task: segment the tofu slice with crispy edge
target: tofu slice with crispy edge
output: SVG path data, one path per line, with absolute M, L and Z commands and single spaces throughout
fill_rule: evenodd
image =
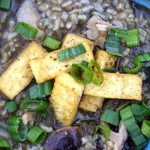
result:
M 62 44 L 62 48 L 66 48 L 71 47 L 80 43 L 87 42 L 89 45 L 91 50 L 93 50 L 94 44 L 94 42 L 92 41 L 77 35 L 76 34 L 68 33 L 65 37 Z
M 96 112 L 98 108 L 102 107 L 103 101 L 104 103 L 104 98 L 95 96 L 87 95 L 83 94 L 81 101 L 79 105 L 79 108 L 89 111 L 94 112 Z M 101 69 L 110 68 L 115 66 L 115 62 L 117 61 L 117 57 L 109 54 L 105 51 L 103 50 L 97 49 L 95 56 L 96 61 L 97 61 L 101 68 Z
M 84 89 L 84 85 L 79 83 L 75 81 L 71 75 L 65 72 L 60 74 L 55 78 L 55 82 L 54 85 L 50 99 L 50 102 L 57 120 L 65 126 L 70 126 L 72 123 L 78 108 L 79 103 L 81 99 L 82 93 Z
M 64 50 L 64 49 L 57 50 L 44 55 L 34 59 L 30 61 L 30 66 L 37 82 L 40 83 L 44 82 L 48 80 L 53 79 L 58 76 L 61 72 L 69 72 L 72 65 L 72 64 L 76 64 L 80 63 L 84 60 L 89 61 L 93 59 L 94 59 L 94 57 L 91 48 L 87 42 L 83 42 L 82 44 L 83 44 L 86 50 L 86 53 L 79 55 L 73 58 L 67 59 L 69 60 L 60 61 L 58 60 L 57 55 L 58 52 Z
M 97 96 L 107 98 L 125 99 L 137 100 L 141 100 L 142 90 L 142 77 L 138 75 L 131 74 L 127 74 L 111 73 L 104 73 L 104 79 L 103 83 L 99 86 L 96 85 L 92 83 L 85 85 L 84 95 L 85 94 L 93 96 Z
M 34 76 L 33 75 L 29 64 L 29 60 L 30 60 L 37 57 L 38 56 L 43 54 L 47 52 L 42 48 L 42 46 L 41 45 L 34 41 L 30 43 L 22 52 L 9 66 L 3 73 L 0 77 L 0 91 L 4 94 L 10 99 L 12 99 L 17 95 L 30 83 Z

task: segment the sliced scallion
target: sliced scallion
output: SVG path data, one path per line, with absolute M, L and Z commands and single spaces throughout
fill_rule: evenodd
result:
M 16 26 L 16 32 L 19 34 L 23 35 L 28 38 L 32 38 L 32 39 L 36 38 L 38 31 L 37 29 L 26 23 L 22 22 L 18 22 L 18 24 Z
M 90 68 L 80 64 L 73 64 L 71 67 L 71 74 L 73 78 L 77 81 L 81 83 L 87 84 L 91 83 L 91 82 L 93 78 L 93 70 Z M 82 72 L 83 72 L 85 76 L 86 77 L 81 77 L 83 76 L 79 73 Z
M 48 108 L 49 105 L 47 101 L 46 103 L 46 100 L 25 100 L 21 103 L 20 108 L 23 109 L 33 112 L 37 112 L 42 111 Z
M 144 53 L 146 54 L 136 56 L 136 60 L 141 61 L 139 62 L 150 61 L 150 53 Z
M 115 72 L 116 69 L 114 68 L 106 68 L 105 67 L 104 72 Z
M 42 45 L 47 47 L 53 50 L 59 49 L 58 48 L 61 43 L 61 42 L 53 38 L 54 37 L 47 36 L 44 40 Z
M 101 120 L 105 122 L 109 123 L 116 126 L 119 124 L 119 113 L 114 111 L 110 109 L 106 109 L 102 114 L 101 116 Z
M 142 134 L 134 138 L 132 138 L 132 139 L 135 145 L 138 146 L 146 142 L 146 139 Z
M 12 0 L 0 0 L 0 9 L 7 11 L 9 11 L 11 7 L 12 3 Z
M 81 65 L 88 66 L 89 62 L 88 62 L 84 60 L 81 62 Z
M 150 138 L 150 121 L 148 120 L 144 120 L 141 128 L 142 133 L 148 138 Z
M 0 140 L 0 150 L 12 150 L 12 148 L 10 144 L 7 140 Z
M 85 53 L 86 51 L 85 46 L 84 48 L 83 44 L 79 44 L 79 45 L 66 49 L 61 51 L 57 53 L 58 59 L 59 61 L 63 61 L 77 56 Z
M 10 102 L 6 102 L 6 108 L 9 113 L 15 112 L 17 109 L 17 105 L 15 101 L 8 101 Z
M 40 127 L 36 126 L 32 127 L 34 128 L 31 128 L 27 134 L 27 140 L 36 145 L 42 142 L 43 142 L 43 141 L 45 138 L 47 134 L 45 134 L 47 133 L 43 131 Z
M 129 117 L 133 117 L 133 113 L 132 112 L 131 106 L 126 106 L 128 107 L 123 108 L 120 112 L 121 119 L 124 121 L 125 120 L 131 118 Z
M 115 28 L 111 28 L 108 32 L 109 35 L 112 35 L 120 37 L 125 37 L 127 35 L 127 31 L 123 29 Z

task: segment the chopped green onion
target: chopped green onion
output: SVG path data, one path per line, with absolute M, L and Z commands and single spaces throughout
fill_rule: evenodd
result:
M 53 81 L 51 80 L 49 81 L 47 81 L 43 83 L 39 84 L 36 85 L 29 88 L 29 99 L 33 99 L 42 98 L 46 96 L 49 96 L 51 94 L 53 86 Z
M 136 66 L 134 68 L 128 69 L 123 66 L 122 67 L 123 72 L 125 73 L 134 74 L 138 73 L 141 68 L 142 68 L 142 64 L 138 61 L 135 59 L 133 62 L 133 64 Z
M 84 44 L 79 44 L 79 45 L 66 49 L 61 51 L 57 53 L 58 59 L 60 61 L 66 60 L 77 56 L 82 54 L 86 53 L 86 50 L 84 46 L 82 45 Z
M 10 102 L 6 102 L 6 108 L 9 113 L 15 112 L 17 110 L 17 106 L 15 101 L 8 101 Z
M 23 35 L 28 38 L 32 38 L 32 39 L 36 38 L 38 31 L 37 29 L 26 23 L 22 22 L 18 22 L 18 24 L 16 26 L 16 32 L 19 34 Z
M 125 120 L 131 118 L 129 117 L 133 117 L 133 113 L 132 112 L 131 106 L 126 106 L 128 107 L 123 108 L 120 112 L 121 119 L 124 121 Z
M 45 46 L 53 50 L 59 49 L 58 48 L 61 43 L 61 42 L 53 38 L 53 37 L 48 36 L 44 39 L 43 44 L 43 46 Z
M 12 150 L 12 148 L 10 144 L 7 140 L 0 140 L 0 150 Z
M 106 109 L 102 114 L 101 116 L 101 120 L 105 122 L 109 123 L 116 126 L 119 124 L 119 113 L 114 111 L 110 109 Z
M 42 142 L 43 142 L 43 141 L 45 138 L 47 134 L 45 134 L 47 133 L 43 131 L 40 127 L 36 126 L 32 127 L 34 128 L 31 128 L 27 135 L 27 140 L 36 145 Z
M 136 60 L 141 61 L 139 62 L 150 61 L 150 53 L 144 53 L 146 54 L 136 56 Z
M 81 65 L 86 66 L 88 66 L 89 62 L 85 61 L 84 59 L 81 63 Z
M 44 112 L 40 112 L 40 116 L 45 119 L 48 117 L 48 112 L 46 111 L 42 111 Z
M 37 112 L 42 111 L 48 108 L 49 104 L 50 103 L 46 102 L 46 100 L 25 100 L 21 103 L 20 107 L 21 109 L 25 109 L 32 112 Z
M 95 60 L 91 60 L 88 66 L 89 67 L 92 69 L 94 66 L 96 68 L 96 72 L 94 72 L 93 77 L 93 83 L 97 85 L 101 85 L 102 84 L 104 79 L 103 72 L 99 65 Z
M 145 138 L 142 134 L 134 138 L 132 138 L 132 139 L 135 145 L 138 146 L 146 142 L 146 139 Z
M 0 0 L 0 9 L 7 11 L 9 11 L 11 7 L 12 3 L 12 0 Z
M 108 32 L 109 35 L 115 35 L 113 36 L 123 37 L 127 35 L 127 31 L 123 29 L 113 28 L 111 28 Z
M 138 29 L 132 29 L 134 30 L 129 30 L 127 31 L 127 35 L 125 37 L 126 44 L 128 47 L 133 46 L 138 46 L 140 42 L 139 32 Z
M 91 83 L 91 82 L 93 78 L 93 70 L 90 68 L 80 64 L 73 64 L 71 67 L 71 74 L 73 78 L 77 81 L 81 83 L 87 84 Z M 84 73 L 85 77 L 86 78 L 82 78 L 82 77 L 79 72 L 82 71 Z
M 98 127 L 97 125 L 94 133 L 94 137 L 96 137 L 96 136 L 98 129 L 100 129 L 104 132 L 105 136 L 106 140 L 105 138 L 105 144 L 108 140 L 110 135 L 110 128 L 106 126 L 102 125 L 98 125 Z
M 144 120 L 141 128 L 142 133 L 148 138 L 150 138 L 150 121 L 148 120 Z
M 115 72 L 115 68 L 106 68 L 105 67 L 104 72 Z
M 21 121 L 21 117 L 19 116 L 11 116 L 10 118 L 9 116 L 8 123 L 9 124 L 14 125 L 18 125 Z
M 125 120 L 124 119 L 124 123 L 127 129 L 131 127 L 133 123 L 134 125 L 135 121 L 135 118 L 133 117 L 131 117 L 129 118 Z
M 140 150 L 146 147 L 147 143 L 146 139 L 143 143 L 135 147 L 136 150 Z M 144 150 L 146 150 L 145 148 Z

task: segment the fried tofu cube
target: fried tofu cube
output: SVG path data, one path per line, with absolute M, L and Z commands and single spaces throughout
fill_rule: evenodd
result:
M 79 108 L 89 111 L 94 112 L 96 112 L 98 108 L 100 108 L 102 106 L 104 99 L 104 98 L 94 96 L 88 95 L 83 95 L 80 103 Z
M 101 69 L 110 68 L 114 67 L 115 65 L 116 60 L 117 62 L 117 57 L 108 53 L 107 52 L 103 50 L 97 49 L 95 56 L 95 59 L 98 63 L 100 65 Z
M 62 48 L 66 48 L 74 46 L 81 43 L 86 42 L 89 44 L 91 50 L 93 50 L 94 44 L 94 42 L 82 37 L 75 34 L 69 33 L 65 36 L 65 37 L 62 44 Z
M 131 74 L 127 74 L 111 73 L 104 73 L 104 79 L 103 83 L 99 86 L 96 85 L 92 83 L 85 85 L 84 95 L 85 94 L 93 96 L 97 96 L 105 98 L 110 98 L 123 99 L 140 100 L 141 100 L 142 90 L 142 77 L 138 75 Z
M 65 72 L 63 73 L 62 73 L 58 76 L 55 79 L 54 87 L 52 91 L 51 97 L 50 98 L 50 102 L 54 111 L 56 118 L 59 122 L 63 124 L 63 126 L 69 126 L 71 125 L 73 121 L 78 108 L 78 106 L 80 102 L 83 90 L 84 90 L 84 85 L 77 82 L 74 79 L 71 75 Z
M 30 83 L 33 78 L 34 77 L 30 68 L 29 61 L 34 58 L 47 52 L 42 48 L 42 46 L 36 42 L 31 42 L 22 52 L 9 66 L 0 77 L 0 91 L 4 94 L 10 99 L 12 99 L 17 95 Z
M 44 55 L 34 59 L 30 61 L 30 66 L 37 82 L 40 83 L 44 82 L 48 80 L 53 79 L 58 76 L 61 72 L 69 72 L 72 65 L 72 64 L 76 64 L 80 63 L 84 60 L 89 61 L 93 59 L 94 59 L 94 57 L 91 48 L 87 42 L 83 42 L 82 44 L 83 44 L 86 50 L 86 53 L 79 55 L 73 58 L 67 59 L 69 60 L 60 61 L 58 60 L 57 53 L 63 50 L 65 49 L 63 49 L 57 50 Z

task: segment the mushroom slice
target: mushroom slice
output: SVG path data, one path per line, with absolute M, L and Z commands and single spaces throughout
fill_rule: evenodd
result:
M 62 128 L 57 130 L 49 137 L 45 143 L 44 148 L 45 146 L 45 150 L 74 150 L 78 149 L 81 145 L 81 135 L 79 127 L 64 127 L 66 128 Z

